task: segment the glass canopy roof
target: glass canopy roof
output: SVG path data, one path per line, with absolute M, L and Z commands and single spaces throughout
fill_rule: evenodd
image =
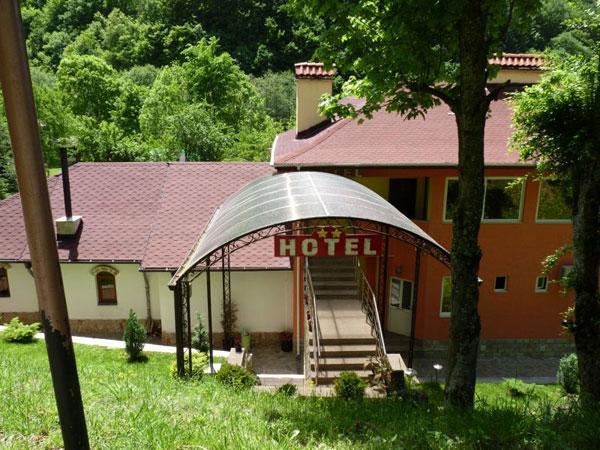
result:
M 299 171 L 266 176 L 256 179 L 228 198 L 215 213 L 202 234 L 170 282 L 169 286 L 174 286 L 179 279 L 224 246 L 252 233 L 278 225 L 304 220 L 317 219 L 353 219 L 367 221 L 395 227 L 432 246 L 440 253 L 448 255 L 447 251 L 420 228 L 379 195 L 361 184 L 341 176 L 320 172 Z

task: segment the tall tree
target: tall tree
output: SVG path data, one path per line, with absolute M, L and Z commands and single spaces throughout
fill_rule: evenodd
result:
M 575 293 L 575 322 L 571 330 L 574 335 L 579 364 L 581 388 L 586 398 L 600 402 L 600 302 L 599 281 L 600 259 L 600 45 L 596 44 L 595 56 L 587 59 L 576 58 L 559 63 L 553 70 L 544 76 L 541 83 L 516 96 L 514 119 L 517 130 L 513 138 L 515 145 L 526 159 L 536 159 L 540 173 L 544 176 L 553 176 L 559 180 L 566 191 L 570 192 L 573 222 L 574 277 L 570 277 Z M 600 15 L 596 13 L 594 18 L 599 19 Z M 600 36 L 596 34 L 596 43 Z
M 330 114 L 371 117 L 372 113 L 381 108 L 412 118 L 422 115 L 435 105 L 445 101 L 454 113 L 458 131 L 458 166 L 459 172 L 457 205 L 453 217 L 452 266 L 452 310 L 446 395 L 452 405 L 469 407 L 473 405 L 480 331 L 480 320 L 478 312 L 478 276 L 481 253 L 478 240 L 484 193 L 484 130 L 490 102 L 498 98 L 500 88 L 487 92 L 486 83 L 493 70 L 488 64 L 488 57 L 501 50 L 507 32 L 514 18 L 524 16 L 538 4 L 536 0 L 452 0 L 441 2 L 434 0 L 359 0 L 344 2 L 310 0 L 310 7 L 328 24 L 321 37 L 320 56 L 329 64 L 336 63 L 340 70 L 358 73 L 343 85 L 342 92 L 325 103 L 324 110 Z M 357 109 L 339 102 L 346 94 L 365 98 L 365 105 Z

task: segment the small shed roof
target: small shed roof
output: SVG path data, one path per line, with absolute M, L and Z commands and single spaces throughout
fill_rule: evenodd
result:
M 220 248 L 243 237 L 267 228 L 302 220 L 319 219 L 353 219 L 372 222 L 391 226 L 408 233 L 415 239 L 434 247 L 443 254 L 449 254 L 444 248 L 392 205 L 376 193 L 355 181 L 336 175 L 320 172 L 301 171 L 266 176 L 256 179 L 228 198 L 218 210 L 170 282 L 170 286 L 174 286 L 178 280 Z

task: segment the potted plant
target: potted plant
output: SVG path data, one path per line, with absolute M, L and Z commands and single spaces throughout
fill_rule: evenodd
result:
M 285 352 L 291 352 L 293 348 L 293 333 L 290 331 L 284 331 L 280 333 L 280 338 L 281 350 Z
M 241 353 L 242 351 L 241 339 L 239 336 L 235 336 L 233 340 L 234 342 L 235 351 L 238 353 Z

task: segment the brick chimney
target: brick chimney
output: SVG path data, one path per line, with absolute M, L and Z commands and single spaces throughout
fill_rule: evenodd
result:
M 333 80 L 335 76 L 335 67 L 329 70 L 325 69 L 324 64 L 320 63 L 303 62 L 295 64 L 296 96 L 296 134 L 303 132 L 323 122 L 327 119 L 320 115 L 318 109 L 320 99 L 323 94 L 332 94 Z

